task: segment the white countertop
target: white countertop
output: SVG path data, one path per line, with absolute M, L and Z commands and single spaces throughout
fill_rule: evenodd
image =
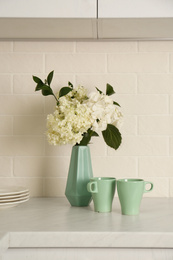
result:
M 149 248 L 173 248 L 173 198 L 143 198 L 139 216 L 125 216 L 121 214 L 118 198 L 114 198 L 113 209 L 111 213 L 97 213 L 93 211 L 93 203 L 88 207 L 71 207 L 65 198 L 32 198 L 27 202 L 12 208 L 0 210 L 0 251 L 9 247 L 99 247 L 118 248 L 122 247 Z

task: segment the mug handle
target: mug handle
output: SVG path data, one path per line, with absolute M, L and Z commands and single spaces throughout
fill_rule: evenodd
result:
M 145 183 L 144 189 L 144 193 L 145 193 L 149 192 L 153 190 L 153 183 L 151 182 L 146 181 L 143 183 Z M 149 190 L 146 190 L 145 185 L 146 187 L 146 184 L 150 184 L 151 186 Z
M 90 182 L 87 184 L 87 188 L 88 192 L 95 193 L 99 192 L 98 191 L 97 184 L 97 182 Z

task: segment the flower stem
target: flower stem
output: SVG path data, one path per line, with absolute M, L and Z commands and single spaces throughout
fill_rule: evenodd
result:
M 58 99 L 56 97 L 54 93 L 53 94 L 53 95 L 57 102 L 58 104 Z

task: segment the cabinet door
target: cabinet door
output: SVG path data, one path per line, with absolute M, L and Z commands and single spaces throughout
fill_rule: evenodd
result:
M 98 0 L 98 38 L 135 39 L 173 39 L 173 1 L 171 0 L 121 0 Z
M 171 0 L 118 0 L 98 0 L 98 17 L 101 18 L 146 18 L 146 17 L 150 18 L 173 17 L 173 1 Z
M 96 0 L 27 0 L 0 0 L 0 38 L 3 39 L 70 39 L 83 38 L 92 39 L 97 37 L 96 18 Z
M 18 17 L 28 18 L 30 17 L 35 18 L 39 17 L 52 18 L 96 18 L 96 0 L 40 0 L 4 0 L 6 1 L 0 0 L 0 17 L 15 18 L 13 17 L 20 18 Z

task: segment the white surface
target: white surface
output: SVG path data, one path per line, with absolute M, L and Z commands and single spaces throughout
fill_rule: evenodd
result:
M 42 0 L 4 0 L 0 0 L 0 17 L 4 17 L 19 18 L 21 17 L 26 18 L 42 18 L 40 17 L 49 18 L 96 18 L 96 0 L 48 0 L 50 1 Z
M 133 249 L 121 248 L 45 248 L 23 249 L 10 249 L 5 252 L 3 256 L 3 260 L 60 260 L 106 260 L 104 259 L 113 260 L 173 260 L 173 249 L 137 249 L 131 248 Z
M 17 207 L 0 211 L 0 231 L 9 235 L 9 243 L 8 247 L 83 247 L 98 247 L 119 248 L 123 247 L 148 248 L 173 248 L 173 226 L 172 222 L 173 216 L 173 199 L 159 198 L 143 198 L 140 215 L 136 216 L 125 216 L 121 215 L 118 198 L 114 199 L 113 209 L 111 213 L 97 213 L 93 211 L 93 205 L 86 207 L 71 207 L 65 198 L 35 198 L 26 203 L 22 204 Z M 4 242 L 2 238 L 1 243 Z
M 173 15 L 173 1 L 171 0 L 119 0 L 99 0 L 98 3 L 98 14 L 99 18 L 143 18 L 148 17 L 153 18 L 158 17 L 172 17 Z

